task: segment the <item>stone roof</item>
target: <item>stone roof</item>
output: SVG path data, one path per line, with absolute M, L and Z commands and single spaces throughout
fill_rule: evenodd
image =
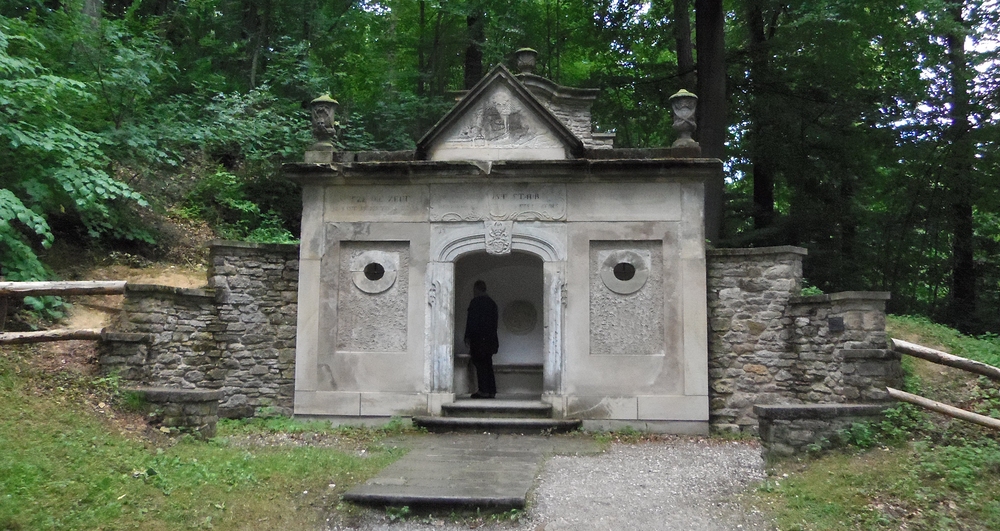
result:
M 458 102 L 417 144 L 416 158 L 427 160 L 557 160 L 583 157 L 588 149 L 611 147 L 609 135 L 594 135 L 591 130 L 590 108 L 599 91 L 595 89 L 580 89 L 560 86 L 545 78 L 529 73 L 515 75 L 502 65 L 497 65 Z

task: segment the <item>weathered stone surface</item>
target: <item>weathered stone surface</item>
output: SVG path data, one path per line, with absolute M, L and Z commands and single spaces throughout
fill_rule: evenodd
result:
M 199 390 L 206 389 L 219 394 L 223 405 L 216 408 L 229 417 L 253 415 L 259 408 L 270 407 L 289 411 L 293 400 L 295 331 L 294 318 L 272 318 L 268 316 L 294 314 L 298 273 L 297 246 L 248 244 L 239 242 L 212 242 L 208 278 L 209 289 L 197 290 L 145 285 L 128 285 L 121 318 L 103 337 L 101 361 L 104 372 L 117 371 L 120 376 L 133 385 Z M 208 415 L 201 410 L 188 413 L 194 420 L 217 416 L 218 412 Z M 195 421 L 173 419 L 171 425 L 181 426 Z
M 853 292 L 803 297 L 799 295 L 804 249 L 789 247 L 750 249 L 721 249 L 708 251 L 708 302 L 710 325 L 709 351 L 711 414 L 713 428 L 718 430 L 736 424 L 751 431 L 757 428 L 753 404 L 810 402 L 841 403 L 855 400 L 884 401 L 886 385 L 897 385 L 900 377 L 899 358 L 886 350 L 884 305 L 886 293 Z M 785 441 L 776 453 L 796 450 Z M 795 437 L 808 438 L 802 430 Z M 820 432 L 826 428 L 810 428 Z
M 754 410 L 759 418 L 759 432 L 764 449 L 764 458 L 789 456 L 813 450 L 825 449 L 843 444 L 841 432 L 858 422 L 878 421 L 889 404 L 866 404 L 795 404 L 789 405 L 755 406 Z
M 154 423 L 169 428 L 175 429 L 175 433 L 189 433 L 201 438 L 209 438 L 215 436 L 218 417 L 219 400 L 222 395 L 219 391 L 192 389 L 180 389 L 173 387 L 149 387 L 135 390 L 145 399 L 147 412 Z

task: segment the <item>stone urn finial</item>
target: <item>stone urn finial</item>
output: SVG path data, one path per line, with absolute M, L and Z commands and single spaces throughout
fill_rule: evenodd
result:
M 316 140 L 313 150 L 319 150 L 320 146 L 328 146 L 332 151 L 333 147 L 333 143 L 337 138 L 337 134 L 335 116 L 335 112 L 339 103 L 328 94 L 324 94 L 310 102 L 310 106 L 312 125 L 312 131 L 313 135 Z
M 309 105 L 311 116 L 312 133 L 315 139 L 314 144 L 305 152 L 305 163 L 331 163 L 333 159 L 333 154 L 336 150 L 337 132 L 337 124 L 335 120 L 335 112 L 339 103 L 327 93 L 311 101 Z
M 538 53 L 536 50 L 529 48 L 522 48 L 515 51 L 516 64 L 519 74 L 534 74 L 536 66 Z
M 694 93 L 681 89 L 669 98 L 674 115 L 673 129 L 678 132 L 679 137 L 671 146 L 675 148 L 680 147 L 699 147 L 699 143 L 692 139 L 692 135 L 697 127 L 696 121 L 697 97 Z

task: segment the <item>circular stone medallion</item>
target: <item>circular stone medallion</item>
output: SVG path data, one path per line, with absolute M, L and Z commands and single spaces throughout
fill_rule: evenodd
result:
M 505 327 L 510 334 L 519 335 L 525 335 L 534 330 L 537 320 L 537 310 L 533 304 L 524 300 L 517 300 L 510 303 L 504 308 L 502 316 Z
M 648 250 L 637 249 L 633 250 L 604 251 L 599 254 L 600 266 L 600 277 L 605 286 L 613 292 L 624 295 L 628 295 L 639 291 L 644 285 L 649 275 L 649 269 L 651 261 L 651 254 Z
M 352 258 L 350 265 L 350 270 L 353 282 L 358 289 L 369 294 L 377 294 L 387 291 L 395 282 L 399 265 L 399 253 L 371 250 L 363 252 Z

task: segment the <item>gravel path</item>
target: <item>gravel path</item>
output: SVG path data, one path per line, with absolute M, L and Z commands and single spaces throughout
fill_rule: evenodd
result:
M 330 524 L 329 530 L 454 531 L 471 529 L 518 531 L 621 530 L 744 530 L 763 531 L 775 528 L 765 515 L 749 509 L 739 502 L 739 496 L 765 478 L 759 447 L 748 443 L 679 438 L 634 445 L 616 444 L 603 454 L 586 456 L 555 456 L 546 462 L 531 500 L 527 516 L 516 522 L 458 524 L 442 518 L 421 516 L 391 523 L 384 511 L 369 511 L 350 523 Z

